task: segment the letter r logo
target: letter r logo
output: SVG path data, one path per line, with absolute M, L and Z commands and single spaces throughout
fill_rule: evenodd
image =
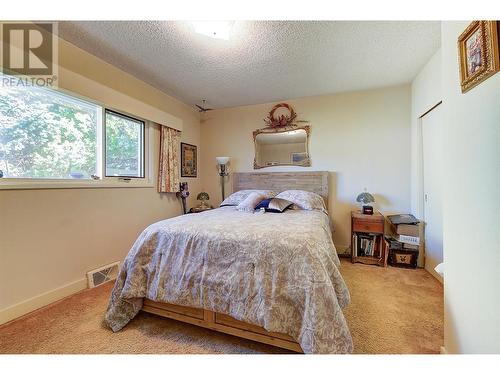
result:
M 52 24 L 48 23 L 4 23 L 2 30 L 2 59 L 3 67 L 14 73 L 25 75 L 53 75 L 53 49 Z

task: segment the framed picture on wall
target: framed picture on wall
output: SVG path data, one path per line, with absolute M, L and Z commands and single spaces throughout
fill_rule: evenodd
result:
M 185 143 L 181 143 L 181 177 L 197 177 L 197 146 Z
M 495 73 L 500 70 L 499 41 L 498 37 L 499 31 L 499 23 L 496 21 L 473 21 L 462 34 L 458 37 L 458 45 L 460 61 L 460 72 L 462 93 L 466 92 L 482 82 Z

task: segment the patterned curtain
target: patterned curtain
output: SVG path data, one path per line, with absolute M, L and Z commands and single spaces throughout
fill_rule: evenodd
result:
M 160 126 L 160 154 L 159 163 L 158 186 L 158 192 L 178 192 L 180 180 L 179 175 L 179 162 L 180 142 L 181 132 L 166 126 Z

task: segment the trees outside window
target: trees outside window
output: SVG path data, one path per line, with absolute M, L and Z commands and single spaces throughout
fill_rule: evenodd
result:
M 104 177 L 145 177 L 145 122 L 110 110 L 103 111 L 101 106 L 52 89 L 28 86 L 12 87 L 0 86 L 0 178 L 21 179 L 100 179 Z M 101 174 L 104 169 L 105 176 Z

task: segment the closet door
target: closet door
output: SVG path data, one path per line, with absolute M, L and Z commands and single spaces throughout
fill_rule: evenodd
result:
M 442 213 L 442 190 L 443 168 L 443 149 L 442 112 L 440 105 L 421 117 L 423 152 L 423 176 L 424 208 L 425 234 L 425 268 L 439 279 L 442 279 L 434 270 L 435 266 L 443 261 L 443 236 Z

